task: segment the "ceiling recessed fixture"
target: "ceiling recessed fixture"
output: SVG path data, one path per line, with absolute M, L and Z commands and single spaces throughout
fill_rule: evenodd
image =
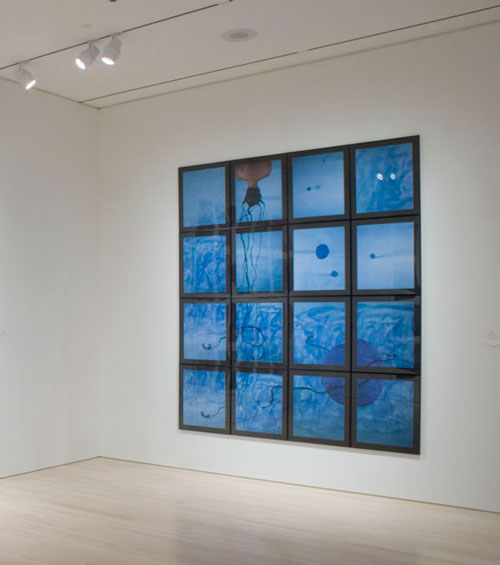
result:
M 223 34 L 222 33 L 222 38 L 228 41 L 239 42 L 251 40 L 257 36 L 257 32 L 255 30 L 242 28 L 240 29 L 229 30 Z

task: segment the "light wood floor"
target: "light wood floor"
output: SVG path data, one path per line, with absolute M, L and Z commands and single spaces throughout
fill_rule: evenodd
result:
M 375 497 L 258 481 L 100 458 L 0 480 L 0 564 L 149 564 L 271 565 L 278 564 L 371 564 L 389 565 L 468 564 L 500 564 L 500 514 L 495 514 Z

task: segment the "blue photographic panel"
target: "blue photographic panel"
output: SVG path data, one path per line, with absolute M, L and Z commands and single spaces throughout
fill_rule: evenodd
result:
M 302 229 L 294 229 L 293 234 L 293 291 L 340 291 L 345 289 L 345 229 L 342 225 L 338 227 L 325 227 Z
M 256 373 L 237 372 L 235 376 L 235 430 L 240 431 L 282 435 L 283 402 L 283 375 Z
M 283 302 L 259 302 L 255 303 L 236 303 L 235 307 L 236 341 L 236 362 L 242 362 L 283 363 Z
M 414 208 L 413 195 L 413 160 L 411 143 L 371 147 L 356 150 L 355 154 L 356 166 L 356 212 L 359 213 L 410 210 Z
M 225 167 L 218 167 L 216 168 L 211 168 L 188 171 L 182 173 L 182 191 L 183 227 L 190 227 L 210 225 L 221 225 L 226 224 L 226 192 Z
M 344 160 L 342 152 L 334 152 L 296 157 L 292 159 L 293 209 L 293 218 L 315 217 L 344 214 Z
M 415 303 L 402 301 L 392 302 L 374 301 L 376 302 L 357 302 L 357 366 L 362 367 L 388 367 L 413 369 L 415 365 L 414 361 L 415 349 Z
M 235 180 L 235 193 L 234 198 L 235 222 L 249 222 L 278 220 L 283 218 L 282 203 L 282 169 L 281 160 L 265 160 L 259 161 L 237 163 L 234 168 Z
M 404 289 L 413 289 L 415 285 L 414 278 L 414 222 L 401 222 L 399 223 L 365 224 L 357 226 L 357 290 Z
M 344 366 L 346 362 L 346 315 L 344 302 L 293 302 L 293 363 L 298 364 Z
M 236 291 L 241 293 L 256 292 L 281 292 L 283 288 L 283 239 L 282 231 L 253 231 L 235 234 L 235 247 Z
M 345 413 L 345 379 L 340 377 L 330 377 L 293 375 L 293 426 L 292 435 L 299 437 L 344 441 Z
M 363 378 L 357 377 L 356 417 L 356 441 L 360 443 L 379 444 L 389 446 L 404 447 L 411 448 L 414 442 L 413 433 L 414 411 L 414 382 L 393 380 Z
M 199 360 L 222 361 L 226 361 L 227 337 L 226 333 L 227 323 L 227 307 L 226 303 L 204 303 L 183 303 L 183 355 L 184 359 Z
M 227 291 L 226 284 L 226 235 L 208 235 L 202 236 L 184 237 L 183 242 L 183 285 L 184 293 L 223 293 Z
M 225 429 L 226 425 L 226 376 L 224 371 L 201 370 L 189 369 L 183 369 L 182 393 L 183 407 L 183 424 L 187 426 L 193 426 Z

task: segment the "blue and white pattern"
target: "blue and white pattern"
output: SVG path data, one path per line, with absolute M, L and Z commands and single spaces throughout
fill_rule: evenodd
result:
M 319 217 L 323 216 L 344 214 L 345 209 L 344 196 L 344 161 L 342 152 L 334 152 L 296 157 L 292 158 L 293 214 L 293 218 Z
M 356 150 L 355 154 L 356 162 L 356 213 L 380 212 L 410 210 L 414 207 L 413 198 L 413 160 L 412 153 L 413 147 L 411 143 L 371 147 Z
M 341 226 L 322 227 L 294 229 L 293 234 L 293 291 L 340 291 L 345 289 L 346 282 L 345 247 L 345 228 Z
M 274 374 L 237 372 L 235 376 L 235 430 L 240 431 L 281 435 L 282 431 L 283 405 L 283 376 Z
M 184 302 L 183 307 L 183 349 L 184 359 L 191 360 L 227 361 L 227 305 L 223 303 L 204 302 L 200 303 Z
M 226 281 L 226 235 L 207 235 L 205 236 L 199 236 L 185 237 L 183 240 L 183 285 L 184 293 L 223 293 L 227 292 Z
M 183 419 L 183 424 L 187 426 L 194 426 L 224 429 L 226 422 L 226 377 L 224 371 L 199 370 L 189 369 L 183 369 L 182 373 L 183 377 L 182 381 Z

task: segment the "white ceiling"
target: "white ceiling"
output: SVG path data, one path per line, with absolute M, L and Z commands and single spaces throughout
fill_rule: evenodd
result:
M 30 62 L 28 66 L 38 80 L 37 88 L 99 108 L 158 94 L 307 62 L 494 21 L 500 19 L 500 2 L 492 0 L 236 0 L 221 2 L 214 0 L 35 0 L 0 0 L 0 68 L 73 45 L 157 20 L 200 9 L 196 12 L 123 34 L 122 54 L 115 68 L 97 62 L 82 73 L 73 62 L 81 47 L 40 58 Z M 254 40 L 238 43 L 225 41 L 220 37 L 226 30 L 250 27 L 259 33 Z M 0 77 L 14 80 L 14 67 L 0 70 Z

